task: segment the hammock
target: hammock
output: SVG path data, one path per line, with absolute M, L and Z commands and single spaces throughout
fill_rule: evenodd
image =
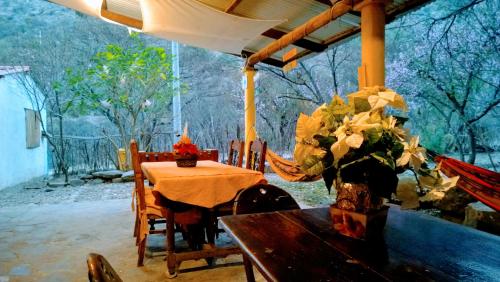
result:
M 266 155 L 266 159 L 273 171 L 279 176 L 285 180 L 292 182 L 309 182 L 318 180 L 322 178 L 322 175 L 313 176 L 305 174 L 300 168 L 300 167 L 297 163 L 283 158 L 278 155 L 269 149 L 267 149 Z
M 498 173 L 479 167 L 454 159 L 442 156 L 438 156 L 434 158 L 437 163 L 441 162 L 441 171 L 449 177 L 460 176 L 456 186 L 465 191 L 481 202 L 498 212 L 500 211 L 500 173 Z
M 500 174 L 486 169 L 482 168 L 454 159 L 443 156 L 435 156 L 434 160 L 438 163 L 441 162 L 441 171 L 449 177 L 460 176 L 457 186 L 471 195 L 478 200 L 497 211 L 500 211 Z M 266 155 L 266 159 L 274 172 L 283 179 L 292 182 L 309 182 L 321 179 L 322 175 L 314 176 L 308 175 L 303 172 L 298 164 L 292 161 L 285 159 L 268 149 Z

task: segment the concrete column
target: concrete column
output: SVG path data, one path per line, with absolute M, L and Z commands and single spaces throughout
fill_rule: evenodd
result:
M 378 85 L 383 87 L 385 83 L 385 6 L 388 1 L 378 0 L 365 0 L 356 6 L 355 9 L 361 11 L 361 65 L 358 70 L 359 87 L 372 86 Z
M 248 151 L 250 141 L 255 139 L 256 135 L 255 129 L 256 121 L 255 91 L 254 83 L 255 69 L 250 67 L 246 67 L 244 71 L 244 75 L 246 79 L 245 100 L 245 156 Z

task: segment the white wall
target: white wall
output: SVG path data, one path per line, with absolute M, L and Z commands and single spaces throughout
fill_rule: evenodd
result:
M 25 109 L 33 109 L 29 99 L 22 86 L 19 85 L 15 76 L 20 74 L 12 74 L 0 78 L 0 190 L 6 187 L 27 181 L 33 178 L 46 175 L 48 171 L 47 164 L 47 143 L 46 139 L 42 137 L 42 141 L 39 147 L 32 149 L 26 149 L 26 142 L 25 115 Z M 41 114 L 43 120 L 47 119 L 44 110 Z

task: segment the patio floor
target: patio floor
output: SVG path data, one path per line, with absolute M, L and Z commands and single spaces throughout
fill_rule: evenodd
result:
M 166 281 L 164 256 L 146 257 L 145 267 L 136 267 L 137 254 L 132 231 L 134 216 L 130 207 L 130 199 L 109 200 L 44 205 L 32 204 L 0 208 L 0 282 L 11 281 L 87 281 L 86 255 L 91 252 L 99 253 L 106 257 L 124 281 Z M 246 281 L 241 255 L 234 255 L 217 261 L 216 266 L 209 268 L 204 260 L 182 262 L 180 268 L 180 275 L 170 281 Z M 164 243 L 162 238 L 151 238 L 151 245 Z M 257 281 L 264 281 L 256 270 Z

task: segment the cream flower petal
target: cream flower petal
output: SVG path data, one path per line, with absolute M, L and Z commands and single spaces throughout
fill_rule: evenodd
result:
M 296 132 L 296 137 L 299 138 L 308 139 L 312 139 L 315 134 L 318 134 L 318 131 L 320 131 L 321 125 L 321 119 L 315 118 L 313 118 L 301 113 L 297 121 Z
M 346 138 L 345 141 L 348 146 L 354 148 L 359 148 L 362 144 L 364 140 L 363 135 L 355 133 Z
M 346 144 L 345 140 L 343 140 L 335 143 L 331 146 L 331 150 L 334 156 L 335 161 L 337 162 L 348 152 L 350 147 Z
M 327 107 L 326 104 L 323 104 L 315 110 L 311 115 L 311 118 L 316 119 L 320 119 L 320 121 L 323 117 L 324 111 Z
M 415 171 L 419 171 L 420 168 L 423 162 L 423 160 L 414 154 L 411 154 L 410 161 L 410 166 L 414 168 Z
M 368 97 L 368 101 L 372 109 L 373 110 L 382 108 L 388 104 L 389 102 L 386 100 L 378 96 L 373 95 Z
M 406 152 L 404 152 L 400 158 L 396 160 L 396 165 L 399 167 L 405 166 L 409 162 L 411 154 Z

